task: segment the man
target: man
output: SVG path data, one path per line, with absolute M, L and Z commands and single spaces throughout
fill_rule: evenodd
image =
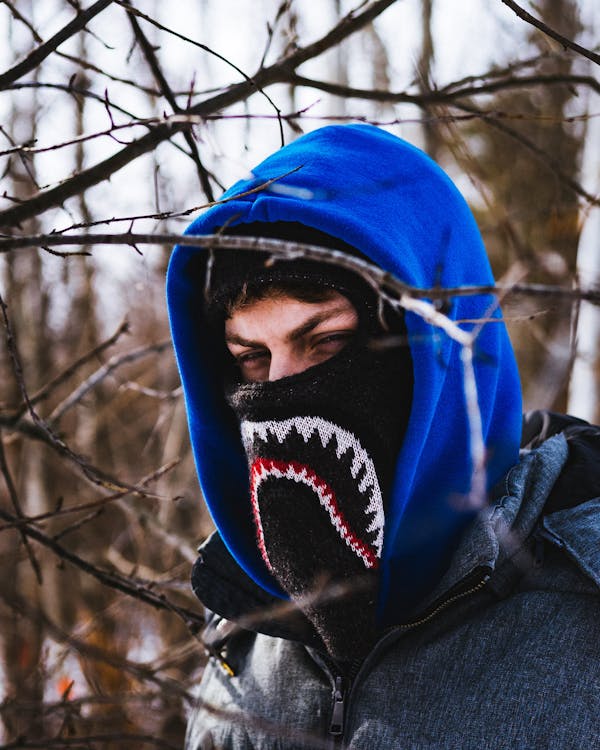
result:
M 202 490 L 218 531 L 203 547 L 192 577 L 193 588 L 209 612 L 204 640 L 211 654 L 185 740 L 187 748 L 379 748 L 422 749 L 587 748 L 599 745 L 600 665 L 597 654 L 600 574 L 600 513 L 597 430 L 575 420 L 537 416 L 527 422 L 527 449 L 519 462 L 521 403 L 517 370 L 505 327 L 490 295 L 455 296 L 442 312 L 467 330 L 487 319 L 477 336 L 474 365 L 481 428 L 486 449 L 487 500 L 473 492 L 472 446 L 460 345 L 441 330 L 378 293 L 354 267 L 301 259 L 281 260 L 232 248 L 208 252 L 180 245 L 173 254 L 168 273 L 168 299 L 173 338 L 184 389 L 192 443 Z M 354 125 L 329 127 L 310 133 L 272 155 L 189 228 L 189 233 L 274 237 L 332 248 L 353 259 L 367 259 L 411 286 L 425 289 L 494 283 L 481 240 L 469 208 L 447 176 L 423 153 L 376 127 Z

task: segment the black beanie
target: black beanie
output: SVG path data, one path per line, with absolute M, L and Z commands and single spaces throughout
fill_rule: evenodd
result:
M 222 320 L 226 316 L 228 307 L 245 288 L 251 293 L 266 284 L 291 283 L 304 284 L 336 290 L 348 298 L 354 305 L 367 329 L 373 331 L 377 329 L 378 304 L 376 292 L 359 273 L 335 264 L 302 259 L 289 260 L 274 258 L 269 252 L 221 248 L 215 251 L 206 286 L 206 307 L 209 318 L 214 321 Z M 311 227 L 295 222 L 255 222 L 247 224 L 236 225 L 223 231 L 224 235 L 264 237 L 315 245 L 340 251 L 364 260 L 369 261 L 359 250 L 339 239 Z

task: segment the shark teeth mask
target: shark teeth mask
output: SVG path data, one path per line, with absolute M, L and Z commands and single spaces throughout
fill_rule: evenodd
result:
M 378 570 L 385 534 L 385 500 L 407 421 L 411 400 L 412 370 L 408 349 L 397 349 L 379 354 L 351 345 L 335 357 L 296 375 L 269 382 L 239 384 L 230 389 L 227 398 L 237 417 L 249 466 L 251 503 L 258 549 L 272 575 L 312 622 L 331 657 L 346 662 L 368 647 L 375 634 L 375 618 Z
M 261 515 L 261 488 L 271 480 L 281 480 L 303 485 L 310 490 L 339 537 L 364 565 L 365 569 L 376 569 L 382 552 L 384 529 L 384 514 L 382 494 L 373 461 L 354 434 L 321 417 L 308 416 L 257 422 L 243 420 L 241 424 L 242 438 L 247 455 L 256 455 L 250 466 L 250 479 L 251 497 L 259 547 L 266 565 L 274 572 L 268 555 Z M 274 458 L 283 452 L 278 447 L 296 443 L 298 457 L 302 456 L 306 461 Z M 332 465 L 334 453 L 338 463 L 335 473 L 337 481 L 326 479 L 326 471 L 320 472 L 316 467 L 325 463 Z M 345 471 L 346 477 L 338 476 Z

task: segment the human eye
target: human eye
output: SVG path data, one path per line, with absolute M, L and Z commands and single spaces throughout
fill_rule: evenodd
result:
M 249 351 L 238 354 L 235 358 L 238 363 L 243 363 L 255 361 L 268 356 L 268 352 L 265 350 L 257 350 L 253 351 Z
M 262 374 L 265 370 L 268 372 L 270 357 L 268 350 L 260 349 L 245 351 L 235 355 L 235 361 L 245 380 L 253 381 L 262 379 Z
M 355 331 L 351 330 L 340 331 L 326 332 L 316 337 L 313 344 L 314 348 L 321 352 L 334 353 L 342 349 L 351 341 L 355 334 Z

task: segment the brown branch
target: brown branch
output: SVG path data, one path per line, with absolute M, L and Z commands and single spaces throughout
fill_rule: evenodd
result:
M 137 124 L 147 127 L 158 122 L 164 122 L 165 118 L 139 118 L 131 112 L 110 100 L 106 95 L 101 96 L 94 92 L 76 87 L 71 84 L 64 84 L 37 82 L 25 82 L 12 84 L 5 90 L 17 90 L 23 88 L 47 88 L 61 90 L 76 96 L 81 96 L 92 99 L 104 105 L 105 109 L 115 110 L 136 120 Z M 185 154 L 189 155 L 182 146 L 172 141 L 169 141 L 173 147 Z M 158 96 L 160 92 L 153 92 L 153 95 Z M 97 137 L 97 133 L 90 137 Z M 78 140 L 86 140 L 85 136 L 84 138 Z M 79 141 L 75 138 L 73 142 Z
M 46 244 L 59 245 L 105 244 L 110 245 L 142 245 L 146 244 L 172 246 L 176 244 L 210 249 L 233 248 L 241 250 L 271 252 L 277 259 L 292 260 L 299 258 L 340 265 L 361 274 L 378 290 L 398 295 L 403 294 L 416 298 L 445 299 L 453 297 L 508 293 L 506 294 L 546 298 L 581 299 L 600 306 L 600 288 L 576 288 L 545 284 L 471 285 L 445 288 L 441 287 L 421 288 L 408 285 L 374 264 L 338 251 L 312 245 L 267 238 L 254 237 L 211 235 L 198 236 L 175 234 L 159 234 L 125 233 L 121 234 L 85 233 L 74 235 L 60 235 L 56 234 L 0 238 L 0 253 L 22 247 L 42 246 Z
M 10 597 L 2 597 L 9 606 L 20 614 L 33 620 L 42 622 L 46 629 L 56 641 L 67 645 L 78 654 L 94 661 L 103 663 L 128 673 L 141 682 L 150 682 L 162 689 L 163 693 L 170 693 L 191 703 L 193 697 L 174 679 L 169 677 L 163 678 L 156 675 L 161 668 L 138 662 L 133 661 L 110 651 L 93 643 L 89 643 L 66 632 L 52 620 L 42 608 L 32 606 L 22 597 L 17 594 Z
M 208 99 L 189 108 L 188 113 L 202 116 L 210 114 L 243 100 L 256 90 L 271 84 L 289 80 L 290 72 L 306 61 L 323 53 L 372 21 L 396 0 L 377 0 L 368 5 L 362 13 L 349 13 L 328 33 L 312 44 L 296 50 L 285 56 L 269 67 L 263 68 L 249 81 L 245 80 Z M 22 203 L 0 212 L 0 226 L 14 226 L 53 207 L 61 205 L 67 198 L 74 196 L 103 181 L 141 155 L 150 151 L 163 141 L 172 137 L 174 133 L 190 127 L 188 122 L 162 124 L 154 128 L 147 134 L 106 159 L 66 180 L 55 187 L 39 193 Z
M 61 234 L 75 228 L 80 228 L 92 226 L 96 226 L 100 224 L 109 224 L 115 221 L 126 221 L 133 226 L 133 221 L 144 219 L 156 219 L 160 220 L 168 218 L 179 217 L 184 217 L 197 212 L 214 206 L 219 205 L 248 196 L 267 189 L 271 185 L 291 174 L 299 170 L 302 167 L 297 167 L 287 172 L 282 174 L 268 180 L 255 187 L 231 197 L 227 198 L 222 198 L 215 201 L 206 203 L 178 212 L 164 212 L 151 214 L 100 220 L 93 222 L 75 224 L 61 230 L 56 234 Z M 1 242 L 2 235 L 0 235 Z
M 42 704 L 45 715 L 49 715 L 85 706 L 103 705 L 114 706 L 139 703 L 144 704 L 160 699 L 162 695 L 161 690 L 148 689 L 135 693 L 127 692 L 116 692 L 109 695 L 92 695 L 76 696 L 68 695 L 68 698 L 55 701 L 46 701 Z M 10 696 L 0 703 L 0 714 L 25 712 L 30 713 L 37 713 L 40 709 L 40 703 L 36 701 L 18 700 Z
M 180 750 L 180 746 L 176 746 L 165 740 L 155 736 L 122 732 L 124 733 L 111 733 L 87 735 L 79 737 L 62 737 L 48 738 L 41 740 L 30 740 L 21 738 L 0 746 L 0 750 L 32 750 L 36 749 L 45 750 L 50 748 L 63 749 L 92 750 L 92 743 L 102 743 L 102 747 L 106 747 L 106 743 L 115 743 L 122 744 L 126 747 L 139 747 L 143 745 L 150 745 L 167 750 Z
M 103 365 L 93 373 L 74 390 L 64 401 L 57 405 L 47 419 L 48 424 L 54 427 L 59 420 L 63 417 L 65 413 L 82 400 L 88 392 L 94 388 L 121 366 L 137 361 L 151 354 L 161 353 L 171 346 L 171 341 L 169 339 L 162 342 L 141 347 L 123 354 L 113 356 Z
M 182 111 L 171 88 L 162 71 L 154 48 L 150 43 L 140 26 L 134 13 L 129 12 L 128 17 L 136 39 L 140 45 L 160 90 L 171 106 L 175 114 Z M 197 144 L 191 131 L 184 131 L 184 137 L 190 150 L 190 155 L 196 166 L 201 186 L 209 201 L 214 201 L 214 195 L 207 170 L 201 160 Z M 129 0 L 126 1 L 126 6 L 130 6 Z
M 94 520 L 104 512 L 104 508 L 99 508 L 87 514 L 83 517 L 74 521 L 53 535 L 53 537 L 57 542 L 69 534 L 75 532 L 88 523 Z
M 0 430 L 0 472 L 4 479 L 10 499 L 17 516 L 21 521 L 24 517 L 19 498 L 6 459 L 2 435 Z M 40 585 L 43 583 L 43 579 L 39 563 L 25 533 L 20 529 L 19 533 L 37 580 Z
M 249 83 L 255 86 L 256 90 L 267 100 L 277 114 L 279 114 L 280 110 L 268 94 L 263 90 L 261 86 L 256 84 L 255 80 L 227 58 L 206 45 L 165 26 L 154 19 L 131 6 L 129 0 L 114 0 L 118 3 L 132 16 L 134 15 L 140 17 L 160 30 L 165 32 L 199 48 L 208 53 L 214 56 L 229 66 L 238 73 Z M 285 145 L 282 124 L 279 120 L 281 146 Z
M 103 130 L 88 134 L 82 134 L 61 142 L 55 143 L 49 146 L 35 146 L 27 144 L 16 145 L 2 151 L 0 151 L 0 157 L 15 154 L 31 154 L 44 153 L 58 150 L 73 145 L 78 145 L 99 138 L 107 136 L 117 140 L 114 134 L 119 131 L 137 127 L 147 127 L 164 122 L 170 118 L 160 117 L 151 117 L 120 124 L 111 123 L 110 127 Z M 124 141 L 118 140 L 119 144 Z M 194 122 L 191 118 L 189 122 Z
M 126 747 L 138 747 L 149 745 L 167 750 L 179 750 L 179 746 L 175 746 L 166 740 L 150 735 L 124 732 L 120 733 L 112 733 L 83 735 L 76 737 L 54 737 L 40 740 L 21 738 L 0 746 L 0 750 L 28 750 L 52 748 L 60 749 L 93 750 L 97 743 L 102 743 L 99 747 L 107 747 L 106 742 L 112 747 L 113 743 L 122 744 Z
M 292 75 L 289 80 L 290 84 L 312 88 L 343 98 L 355 98 L 372 101 L 395 103 L 408 103 L 422 106 L 431 104 L 451 102 L 457 99 L 493 93 L 508 89 L 562 84 L 571 85 L 584 85 L 600 93 L 600 82 L 591 76 L 568 74 L 562 75 L 554 74 L 516 77 L 474 85 L 470 85 L 455 89 L 434 89 L 425 93 L 392 92 L 387 90 L 369 89 L 363 89 L 330 82 L 321 81 L 298 75 Z
M 6 0 L 1 0 L 9 9 L 14 18 L 22 22 L 28 29 L 31 33 L 35 41 L 39 44 L 43 43 L 43 39 L 38 33 L 31 22 L 20 12 L 15 8 L 14 4 Z
M 74 96 L 79 96 L 92 99 L 131 118 L 140 120 L 133 113 L 110 100 L 104 95 L 100 95 L 87 89 L 79 88 L 71 83 L 65 84 L 35 81 L 35 82 L 28 81 L 26 82 L 17 82 L 6 87 L 6 90 L 35 89 L 43 89 L 47 88 L 66 92 Z
M 496 117 L 490 117 L 484 112 L 475 107 L 467 105 L 457 104 L 456 106 L 465 111 L 482 116 L 482 119 L 492 127 L 508 136 L 522 145 L 533 154 L 545 165 L 567 186 L 574 192 L 584 198 L 592 205 L 600 205 L 600 196 L 595 196 L 590 193 L 577 181 L 563 171 L 559 162 L 538 146 L 530 139 Z
M 88 60 L 58 51 L 57 50 L 56 55 L 76 64 L 83 68 L 84 70 L 88 70 L 111 81 L 133 87 L 139 92 L 140 91 L 151 96 L 159 96 L 160 92 L 144 85 L 138 80 L 134 80 L 112 74 L 95 65 Z
M 18 528 L 24 525 L 31 524 L 37 524 L 43 521 L 73 514 L 87 511 L 91 509 L 102 509 L 111 503 L 123 498 L 132 493 L 131 489 L 122 491 L 106 496 L 98 500 L 93 501 L 66 508 L 59 507 L 47 512 L 38 514 L 34 516 L 26 516 L 20 517 L 15 523 L 7 523 L 0 525 L 0 532 L 14 528 Z M 180 463 L 180 459 L 177 458 L 170 461 L 139 481 L 137 486 L 144 487 L 152 481 L 159 479 Z
M 205 623 L 203 617 L 196 612 L 178 605 L 171 601 L 163 594 L 158 594 L 150 588 L 138 583 L 134 577 L 126 577 L 110 571 L 101 569 L 67 549 L 40 529 L 32 526 L 22 526 L 22 530 L 28 536 L 52 551 L 55 555 L 87 573 L 104 585 L 140 600 L 159 610 L 172 611 L 182 619 L 193 633 Z M 11 523 L 18 522 L 18 518 L 0 507 L 0 518 L 6 522 Z
M 596 64 L 600 64 L 600 55 L 588 49 L 583 47 L 564 36 L 527 12 L 513 0 L 500 0 L 506 5 L 519 17 L 526 22 L 532 25 L 545 34 L 561 44 L 565 48 L 570 49 L 587 58 Z
M 69 379 L 83 366 L 93 359 L 97 358 L 101 353 L 115 344 L 121 336 L 129 331 L 129 325 L 127 321 L 124 321 L 115 332 L 107 339 L 73 362 L 64 370 L 56 376 L 35 393 L 29 397 L 29 404 L 34 405 L 48 398 L 54 390 Z M 28 407 L 24 401 L 18 408 L 18 410 L 13 417 L 16 422 L 24 413 Z
M 181 385 L 178 387 L 170 391 L 162 391 L 152 388 L 146 387 L 132 381 L 121 384 L 120 389 L 133 391 L 157 400 L 167 401 L 179 398 L 183 393 Z
M 549 58 L 559 57 L 560 53 L 550 50 L 546 50 L 531 57 L 509 63 L 503 67 L 494 67 L 483 74 L 469 75 L 464 77 L 450 82 L 438 90 L 444 91 L 485 80 L 506 77 L 524 69 L 532 67 Z
M 304 117 L 306 109 L 280 115 L 243 113 L 233 115 L 221 114 L 201 116 L 186 114 L 177 114 L 169 116 L 158 116 L 141 119 L 135 119 L 130 122 L 118 125 L 113 124 L 108 128 L 93 133 L 85 134 L 48 146 L 36 146 L 25 143 L 0 151 L 0 156 L 45 153 L 96 139 L 102 137 L 114 137 L 115 132 L 141 126 L 145 127 L 167 122 L 175 123 L 186 122 L 191 125 L 203 123 L 210 120 L 224 120 L 281 119 L 289 123 L 299 119 L 312 119 Z M 380 121 L 359 115 L 319 115 L 314 118 L 320 121 L 366 121 L 376 125 L 390 125 L 402 123 L 453 122 L 481 119 L 514 119 L 531 121 L 574 122 L 587 120 L 598 115 L 586 114 L 557 117 L 516 113 L 494 110 L 477 110 L 470 114 L 442 114 L 419 118 L 397 118 Z M 393 101 L 394 97 L 402 97 L 402 101 L 409 103 L 409 96 L 417 106 L 424 106 L 437 100 L 436 93 L 430 95 L 395 94 L 391 92 L 355 89 L 316 81 L 317 86 L 332 93 L 351 98 L 359 95 L 361 91 L 368 97 L 380 101 Z M 70 228 L 88 227 L 113 221 L 128 221 L 140 219 L 164 219 L 187 214 L 198 209 L 194 208 L 183 212 L 174 212 L 164 211 L 157 213 L 74 224 Z M 440 97 L 439 102 L 445 98 L 452 99 L 483 92 L 482 87 L 476 90 L 461 91 Z M 600 84 L 591 78 L 582 76 L 557 76 L 555 82 L 567 83 L 569 78 L 588 78 L 586 82 L 600 90 Z M 309 85 L 310 79 L 304 79 L 305 83 Z M 301 78 L 298 85 L 304 85 Z M 194 138 L 186 132 L 186 137 Z M 495 84 L 488 89 L 493 90 Z
M 145 495 L 147 494 L 142 488 L 131 486 L 113 477 L 89 463 L 85 458 L 72 450 L 62 438 L 58 436 L 46 422 L 37 414 L 29 397 L 25 382 L 20 355 L 13 335 L 6 304 L 0 294 L 0 307 L 3 316 L 6 333 L 7 348 L 15 379 L 21 393 L 22 400 L 26 405 L 32 423 L 28 431 L 23 425 L 23 418 L 14 424 L 5 418 L 0 419 L 0 424 L 14 431 L 25 432 L 51 446 L 57 453 L 76 465 L 86 478 L 95 485 L 111 490 L 120 490 L 127 489 Z
M 0 89 L 3 89 L 27 73 L 37 68 L 41 63 L 45 59 L 63 43 L 86 26 L 89 21 L 111 4 L 113 0 L 98 0 L 86 10 L 81 12 L 71 21 L 46 42 L 37 47 L 21 61 L 7 71 L 0 75 Z

